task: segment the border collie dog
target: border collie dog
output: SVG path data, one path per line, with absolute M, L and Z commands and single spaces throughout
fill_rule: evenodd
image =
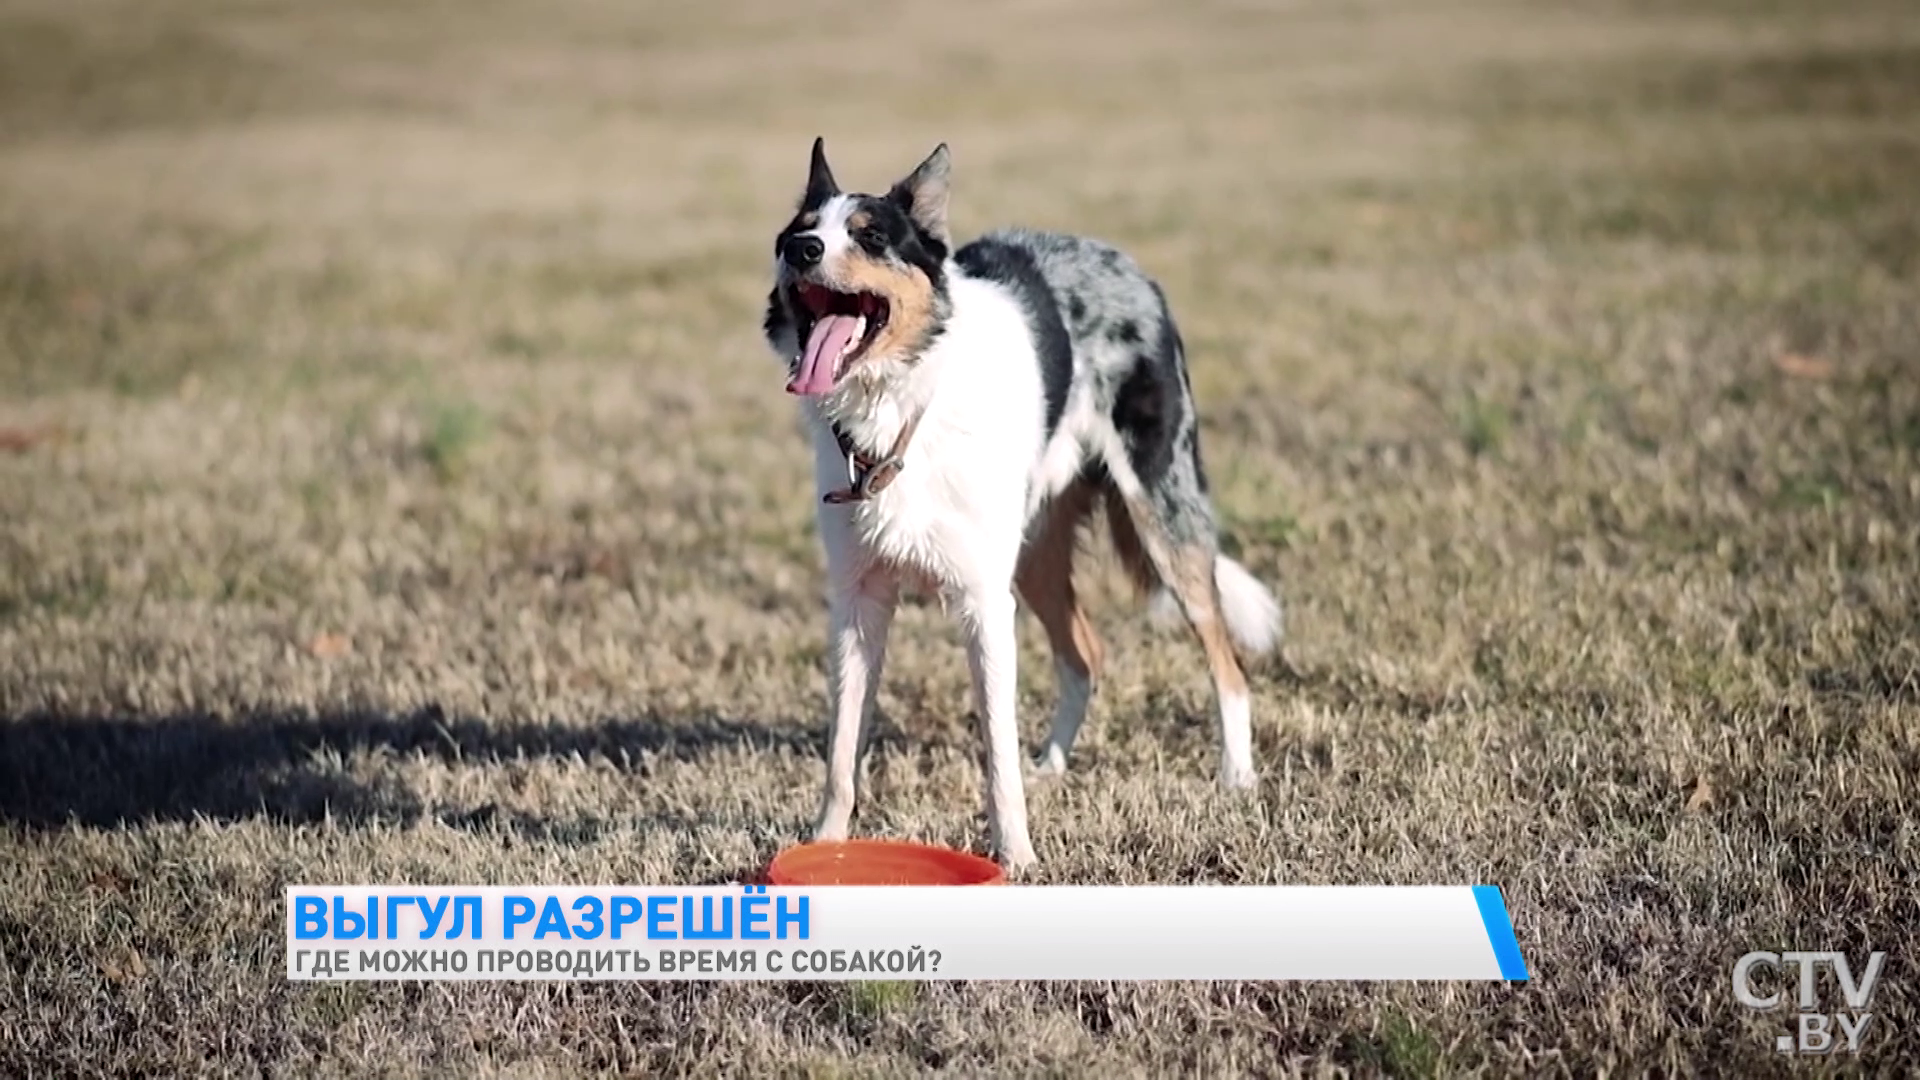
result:
M 936 592 L 961 619 L 985 746 L 985 801 L 994 852 L 1012 870 L 1033 865 L 1016 714 L 1016 593 L 1043 623 L 1054 657 L 1060 697 L 1035 768 L 1042 774 L 1063 772 L 1099 676 L 1102 648 L 1074 593 L 1072 567 L 1082 526 L 1102 510 L 1121 560 L 1144 593 L 1171 595 L 1204 649 L 1217 696 L 1221 783 L 1235 789 L 1254 785 L 1248 686 L 1239 657 L 1271 650 L 1281 633 L 1281 610 L 1275 595 L 1219 550 L 1182 343 L 1161 288 L 1125 254 L 1090 239 L 1024 230 L 996 231 L 955 249 L 948 231 L 949 155 L 944 144 L 883 196 L 842 192 L 816 139 L 801 205 L 774 242 L 775 279 L 764 321 L 765 336 L 786 367 L 813 441 L 819 522 L 830 578 L 830 730 L 827 779 L 813 835 L 821 841 L 846 838 L 893 611 L 903 585 Z

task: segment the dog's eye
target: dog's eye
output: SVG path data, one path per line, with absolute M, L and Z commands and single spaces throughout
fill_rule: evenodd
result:
M 855 234 L 855 239 L 861 246 L 869 248 L 883 248 L 887 242 L 885 234 L 879 227 L 869 226 L 858 230 Z

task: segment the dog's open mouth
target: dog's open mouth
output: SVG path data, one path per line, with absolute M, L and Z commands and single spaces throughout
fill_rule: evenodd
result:
M 801 316 L 800 332 L 804 341 L 794 374 L 787 387 L 791 393 L 813 396 L 830 392 L 849 369 L 865 354 L 887 324 L 890 309 L 887 299 L 875 293 L 843 293 L 807 283 L 796 290 Z

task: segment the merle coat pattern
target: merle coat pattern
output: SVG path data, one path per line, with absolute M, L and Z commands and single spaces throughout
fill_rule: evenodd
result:
M 945 145 L 882 196 L 842 192 L 816 139 L 805 195 L 775 244 L 775 280 L 763 325 L 769 342 L 787 368 L 813 443 L 820 527 L 828 563 L 831 707 L 828 775 L 814 836 L 827 841 L 848 835 L 860 761 L 899 589 L 916 584 L 942 595 L 967 631 L 968 657 L 986 744 L 986 803 L 994 850 L 1011 869 L 1032 864 L 1015 708 L 1015 593 L 1044 624 L 1054 656 L 1060 696 L 1035 766 L 1041 774 L 1063 772 L 1100 676 L 1102 648 L 1075 595 L 1071 573 L 1081 531 L 1098 514 L 1104 516 L 1123 562 L 1141 589 L 1170 595 L 1201 642 L 1217 694 L 1221 781 L 1230 788 L 1254 785 L 1248 688 L 1240 657 L 1270 651 L 1280 636 L 1281 610 L 1273 593 L 1220 551 L 1183 343 L 1162 289 L 1127 255 L 1093 239 L 1019 229 L 993 231 L 955 250 L 947 226 L 950 165 Z M 892 456 L 899 467 L 884 489 L 838 502 L 872 463 Z

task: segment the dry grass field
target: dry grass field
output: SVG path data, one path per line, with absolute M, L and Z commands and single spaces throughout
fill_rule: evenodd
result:
M 1787 1017 L 1750 1014 L 1730 998 L 1732 960 L 1759 947 L 1891 952 L 1859 1068 L 1890 1073 L 1920 1057 L 1920 18 L 1911 3 L 1148 2 L 1109 0 L 923 5 L 335 0 L 0 0 L 0 1076 L 904 1074 L 1749 1074 L 1807 1071 L 1771 1049 Z M 1093 233 L 1128 246 L 1164 282 L 1184 325 L 1229 547 L 1289 601 L 1286 656 L 1255 674 L 1258 795 L 1216 791 L 1210 691 L 1196 645 L 1147 621 L 1110 568 L 1092 592 L 1112 664 L 1071 776 L 1031 792 L 1042 883 L 1502 883 L 1535 981 L 1529 985 L 289 985 L 280 940 L 287 882 L 611 883 L 735 881 L 808 826 L 822 773 L 824 586 L 794 408 L 757 334 L 772 234 L 792 208 L 817 133 L 849 185 L 875 189 L 948 140 L 959 233 L 1010 221 Z M 958 636 L 933 606 L 899 620 L 859 832 L 980 846 L 977 751 Z M 1037 743 L 1054 692 L 1042 634 L 1022 622 L 1024 732 Z

